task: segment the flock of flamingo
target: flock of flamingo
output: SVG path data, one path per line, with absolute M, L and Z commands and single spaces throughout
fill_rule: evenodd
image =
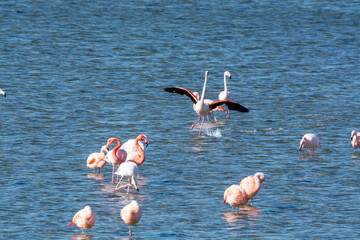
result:
M 140 135 L 135 139 L 130 139 L 122 145 L 120 139 L 113 137 L 108 139 L 106 144 L 102 146 L 100 152 L 91 153 L 88 157 L 86 167 L 91 169 L 100 171 L 107 163 L 112 166 L 112 178 L 111 183 L 114 183 L 114 175 L 117 175 L 115 190 L 127 189 L 128 194 L 130 187 L 134 187 L 138 192 L 137 178 L 139 167 L 146 159 L 145 148 L 150 144 L 146 135 Z M 227 70 L 224 74 L 224 90 L 219 93 L 219 100 L 213 101 L 205 98 L 205 91 L 209 72 L 206 70 L 203 91 L 199 100 L 199 93 L 190 91 L 184 88 L 176 87 L 165 88 L 164 90 L 168 92 L 172 92 L 187 96 L 193 101 L 193 108 L 200 118 L 191 126 L 190 130 L 202 119 L 198 136 L 200 136 L 205 117 L 213 116 L 215 120 L 214 112 L 219 110 L 226 112 L 226 118 L 230 116 L 229 110 L 234 110 L 245 113 L 250 111 L 246 108 L 233 100 L 234 98 L 227 88 L 227 77 L 231 80 L 231 75 Z M 265 180 L 265 175 L 259 172 L 252 176 L 248 176 L 241 180 L 239 184 L 233 184 L 225 190 L 223 204 L 228 203 L 232 208 L 233 213 L 235 206 L 238 210 L 250 200 L 252 205 L 254 197 L 260 189 L 262 184 Z M 121 220 L 125 222 L 129 227 L 129 235 L 132 236 L 131 226 L 139 222 L 141 218 L 142 211 L 137 201 L 133 200 L 131 203 L 123 207 L 120 212 Z M 75 214 L 69 226 L 75 225 L 81 229 L 84 235 L 84 230 L 90 229 L 95 223 L 96 218 L 90 206 L 86 206 Z M 302 137 L 299 147 L 300 152 L 304 148 L 308 148 L 310 154 L 314 154 L 314 149 L 322 146 L 316 134 L 308 133 Z M 351 141 L 352 145 L 355 149 L 360 147 L 360 134 L 352 130 L 351 137 Z M 113 143 L 117 144 L 112 150 L 108 150 Z M 127 179 L 127 184 L 121 184 L 123 178 Z M 0 89 L 0 94 L 6 97 L 6 93 Z M 224 109 L 221 105 L 226 105 Z M 118 168 L 115 172 L 115 166 Z

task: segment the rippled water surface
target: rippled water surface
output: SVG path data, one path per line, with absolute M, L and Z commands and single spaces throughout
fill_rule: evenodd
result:
M 6 239 L 119 239 L 128 237 L 128 228 L 119 218 L 120 209 L 135 198 L 144 210 L 141 221 L 133 228 L 133 239 L 260 239 L 329 238 L 353 239 L 360 238 L 360 152 L 350 145 L 350 131 L 360 129 L 359 100 L 360 78 L 360 4 L 356 1 L 128 1 L 25 1 L 8 0 L 0 2 L 0 88 L 7 92 L 7 98 L 0 98 L 0 118 L 2 123 L 0 146 L 1 179 L 0 184 L 0 237 Z M 85 168 L 87 155 L 99 150 L 109 137 L 115 136 L 124 141 L 146 133 L 150 142 L 145 163 L 141 165 L 139 178 L 140 192 L 132 190 L 128 194 L 114 190 L 110 182 L 112 168 L 107 164 L 100 175 Z M 226 69 L 233 74 L 227 85 L 237 101 L 251 110 L 247 114 L 232 112 L 229 120 L 224 113 L 216 112 L 219 122 L 206 122 L 201 137 L 197 137 L 199 128 L 188 129 L 198 118 L 188 97 L 164 92 L 163 87 L 178 86 L 201 92 L 206 69 L 210 72 L 206 94 L 207 98 L 215 100 L 223 87 L 223 74 Z M 222 204 L 224 189 L 259 170 L 267 177 L 252 206 L 243 207 L 238 214 L 231 213 L 231 206 Z M 75 212 L 86 205 L 91 206 L 97 218 L 95 226 L 82 237 L 80 229 L 67 226 Z M 320 136 L 322 145 L 311 157 L 306 150 L 298 152 L 300 138 L 309 131 Z

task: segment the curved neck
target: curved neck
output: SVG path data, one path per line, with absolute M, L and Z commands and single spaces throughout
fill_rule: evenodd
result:
M 226 76 L 224 73 L 224 90 L 226 94 L 227 92 L 227 83 Z
M 115 139 L 116 143 L 117 141 L 117 145 L 113 148 L 112 153 L 113 158 L 116 159 L 117 158 L 116 153 L 119 148 L 120 148 L 121 144 L 120 140 L 116 138 Z
M 203 104 L 204 100 L 205 92 L 207 81 L 207 75 L 205 75 L 205 79 L 202 93 L 200 100 L 200 102 L 202 102 Z
M 146 158 L 144 149 L 141 148 L 139 144 L 140 139 L 138 138 L 136 138 L 135 142 L 135 146 L 139 152 L 140 154 L 140 158 L 133 161 L 139 166 L 145 161 L 145 157 Z

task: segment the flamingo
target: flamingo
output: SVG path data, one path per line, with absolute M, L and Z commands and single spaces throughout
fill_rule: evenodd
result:
M 354 129 L 351 133 L 351 140 L 352 146 L 354 149 L 359 148 L 360 144 L 359 142 L 360 134 L 360 133 L 357 133 Z
M 117 165 L 123 163 L 126 159 L 126 152 L 122 149 L 120 149 L 121 144 L 120 139 L 112 137 L 114 138 L 109 138 L 107 141 L 106 147 L 109 148 L 110 145 L 116 141 L 117 143 L 117 145 L 110 151 L 106 154 L 105 161 L 109 163 L 109 164 L 113 166 L 112 177 L 112 184 L 114 181 L 114 177 L 115 165 Z
M 119 166 L 119 167 L 115 173 L 117 176 L 121 176 L 121 177 L 117 184 L 115 188 L 115 190 L 120 190 L 120 189 L 128 187 L 127 190 L 127 194 L 129 191 L 130 186 L 134 186 L 134 187 L 138 192 L 139 190 L 137 186 L 137 179 L 138 171 L 139 167 L 138 166 L 135 162 L 131 161 L 127 161 L 123 163 Z M 127 178 L 128 178 L 128 184 L 127 184 L 120 186 L 121 182 L 121 181 L 124 177 Z
M 257 193 L 260 190 L 262 182 L 266 181 L 265 180 L 265 176 L 263 173 L 259 172 L 253 176 L 249 176 L 240 181 L 240 186 L 244 189 L 251 200 L 251 207 L 253 198 Z
M 234 212 L 234 207 L 239 207 L 244 205 L 248 202 L 249 198 L 246 192 L 241 186 L 234 184 L 227 188 L 224 193 L 224 199 L 223 203 L 224 205 L 227 201 L 232 208 L 232 212 Z
M 139 222 L 140 220 L 142 215 L 142 211 L 139 205 L 136 200 L 132 200 L 131 203 L 123 207 L 120 212 L 121 221 L 124 221 L 128 226 L 129 224 L 129 236 L 131 237 L 132 235 L 131 226 Z
M 87 165 L 86 167 L 94 170 L 98 169 L 100 174 L 100 169 L 104 167 L 106 165 L 105 156 L 106 158 L 105 151 L 108 152 L 109 150 L 105 144 L 104 146 L 102 146 L 100 153 L 96 152 L 90 154 L 87 159 Z
M 95 215 L 92 211 L 90 206 L 86 206 L 86 207 L 77 212 L 74 216 L 71 222 L 71 223 L 68 224 L 68 226 L 72 226 L 75 225 L 81 229 L 82 231 L 83 236 L 84 234 L 84 230 L 90 229 L 94 224 L 96 219 Z
M 310 154 L 314 154 L 314 148 L 322 147 L 319 139 L 316 135 L 311 133 L 308 133 L 304 135 L 300 142 L 299 150 L 301 151 L 303 147 L 304 148 L 309 148 L 309 150 Z M 310 150 L 312 149 L 313 151 Z
M 140 166 L 145 160 L 145 155 L 144 146 L 141 142 L 142 146 L 142 148 L 139 144 L 139 140 L 143 140 L 145 143 L 147 147 L 149 143 L 146 136 L 144 135 L 139 135 L 135 140 L 131 139 L 127 141 L 128 145 L 123 145 L 128 149 L 127 160 L 119 166 L 118 170 L 114 173 L 118 176 L 122 176 L 121 177 L 114 190 L 118 190 L 127 187 L 127 194 L 129 191 L 129 187 L 133 185 L 138 192 L 139 190 L 137 186 L 137 182 L 138 166 Z M 128 184 L 121 186 L 120 187 L 121 181 L 124 177 L 129 179 L 128 180 Z M 130 151 L 133 150 L 132 152 Z
M 199 137 L 201 132 L 204 119 L 204 117 L 208 116 L 210 111 L 223 104 L 224 104 L 231 110 L 236 110 L 242 112 L 249 112 L 249 110 L 238 103 L 227 100 L 223 100 L 215 101 L 211 103 L 206 103 L 204 100 L 205 93 L 208 75 L 209 73 L 207 70 L 205 73 L 205 79 L 202 94 L 200 100 L 190 91 L 184 88 L 175 87 L 167 88 L 163 89 L 168 92 L 173 92 L 177 93 L 181 95 L 186 95 L 192 100 L 195 105 L 195 110 L 196 112 L 199 116 L 199 120 L 194 123 L 191 127 L 190 129 L 192 129 L 195 125 L 198 122 L 202 119 L 202 124 L 201 122 L 200 130 L 198 135 Z
M 130 139 L 122 145 L 120 149 L 126 152 L 126 161 L 130 160 L 134 162 L 139 166 L 144 162 L 146 157 L 145 154 L 145 149 L 149 144 L 149 142 L 146 135 L 140 135 L 135 139 Z M 139 141 L 144 141 L 146 146 L 141 142 Z
M 207 118 L 209 122 L 209 117 L 208 117 L 210 115 L 212 115 L 213 116 L 215 121 L 217 121 L 217 120 L 214 114 L 215 111 L 219 111 L 221 110 L 226 112 L 224 108 L 221 106 L 217 106 L 217 107 L 209 112 L 209 115 L 207 116 Z M 212 100 L 208 99 L 204 99 L 204 103 L 205 103 L 209 104 L 213 102 Z M 200 96 L 198 92 L 193 92 L 193 93 L 196 97 L 198 100 L 200 97 Z M 196 111 L 195 108 L 196 104 L 194 104 L 193 107 L 194 111 Z
M 221 91 L 218 96 L 219 100 L 226 100 L 233 101 L 234 103 L 234 98 L 232 93 L 228 91 L 227 86 L 227 82 L 226 77 L 229 77 L 230 81 L 231 79 L 231 75 L 229 71 L 225 71 L 224 74 L 224 91 Z M 227 118 L 229 118 L 229 109 L 227 109 Z
M 0 95 L 1 95 L 5 96 L 3 97 L 6 98 L 6 92 L 1 89 L 0 90 Z

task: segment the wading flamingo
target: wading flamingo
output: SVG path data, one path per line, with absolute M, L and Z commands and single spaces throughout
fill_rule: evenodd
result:
M 128 226 L 129 224 L 129 236 L 132 236 L 131 226 L 134 225 L 140 221 L 142 215 L 142 211 L 137 201 L 133 200 L 131 203 L 123 207 L 120 212 L 121 221 L 124 221 Z
M 6 99 L 6 92 L 4 92 L 1 88 L 0 91 L 0 95 L 3 95 Z
M 221 111 L 219 110 L 226 112 L 226 110 L 221 106 L 217 106 L 216 108 L 210 111 L 208 116 L 207 117 L 208 122 L 209 120 L 209 115 L 212 115 L 215 121 L 217 122 L 217 120 L 214 114 L 215 111 Z M 204 99 L 204 103 L 209 104 L 211 104 L 213 101 L 209 99 Z M 193 93 L 196 97 L 198 100 L 200 97 L 200 96 L 198 92 L 193 92 Z M 194 104 L 193 107 L 194 111 L 196 111 L 195 108 L 196 104 Z
M 357 133 L 354 129 L 351 134 L 351 142 L 352 146 L 354 149 L 359 148 L 360 144 L 359 141 L 360 137 L 360 133 Z
M 107 141 L 106 147 L 109 148 L 112 143 L 117 142 L 117 145 L 110 151 L 106 154 L 105 161 L 109 163 L 109 164 L 113 166 L 112 177 L 112 184 L 114 181 L 114 177 L 115 165 L 118 165 L 122 163 L 126 160 L 126 152 L 122 149 L 120 149 L 121 144 L 120 139 L 112 137 L 114 138 L 109 138 Z
M 137 186 L 137 179 L 138 171 L 139 167 L 138 166 L 135 162 L 131 161 L 127 161 L 123 163 L 119 166 L 119 167 L 115 173 L 118 176 L 122 176 L 115 187 L 115 190 L 119 190 L 127 187 L 127 194 L 129 191 L 130 186 L 134 186 L 134 187 L 138 192 L 139 190 Z M 121 186 L 121 181 L 124 177 L 128 179 L 128 184 L 122 185 Z
M 186 95 L 192 100 L 195 105 L 195 110 L 196 112 L 199 116 L 199 120 L 194 123 L 191 127 L 190 129 L 192 129 L 195 125 L 202 117 L 202 122 L 200 128 L 200 130 L 198 135 L 199 137 L 201 132 L 204 119 L 207 115 L 208 116 L 210 111 L 223 104 L 224 104 L 231 110 L 236 110 L 242 112 L 249 112 L 249 110 L 241 105 L 235 102 L 224 100 L 215 101 L 209 104 L 204 102 L 205 90 L 206 90 L 207 78 L 209 73 L 206 70 L 205 75 L 205 79 L 202 94 L 200 100 L 198 100 L 196 96 L 190 91 L 184 88 L 175 87 L 169 88 L 165 88 L 164 90 L 168 92 L 174 92 L 182 95 Z
M 260 190 L 262 182 L 266 181 L 265 180 L 265 176 L 263 173 L 259 172 L 253 176 L 249 176 L 240 181 L 240 185 L 246 192 L 248 196 L 251 200 L 251 206 L 253 198 L 257 193 Z
M 100 175 L 100 169 L 102 168 L 106 165 L 105 156 L 106 158 L 105 151 L 108 152 L 109 150 L 105 144 L 104 146 L 102 146 L 100 153 L 96 152 L 90 154 L 87 159 L 87 166 L 85 167 L 95 170 L 99 169 L 98 170 Z
M 231 75 L 229 71 L 225 71 L 224 74 L 224 91 L 221 91 L 218 96 L 219 100 L 228 100 L 234 102 L 234 98 L 232 93 L 228 91 L 227 86 L 227 82 L 226 77 L 229 77 L 230 81 L 231 79 Z M 227 118 L 229 118 L 229 109 L 225 109 L 227 110 Z
M 95 215 L 92 211 L 90 207 L 91 206 L 86 206 L 85 208 L 77 212 L 74 216 L 72 222 L 67 226 L 71 226 L 75 225 L 81 229 L 82 230 L 82 234 L 84 234 L 84 230 L 90 229 L 94 224 L 96 219 Z
M 249 198 L 246 192 L 241 186 L 237 185 L 234 184 L 227 188 L 224 193 L 224 199 L 223 204 L 225 204 L 225 202 L 229 203 L 229 204 L 232 208 L 232 212 L 234 212 L 234 207 L 239 207 L 244 205 L 248 202 Z
M 126 153 L 126 161 L 130 160 L 134 162 L 139 166 L 144 162 L 146 157 L 145 154 L 145 149 L 149 144 L 149 142 L 146 135 L 140 135 L 135 139 L 131 139 L 126 142 L 122 145 L 120 149 L 124 150 Z M 145 146 L 144 144 L 140 141 L 145 141 Z
M 311 133 L 306 133 L 308 134 L 305 134 L 300 142 L 299 150 L 301 151 L 303 147 L 304 148 L 309 148 L 309 150 L 310 154 L 314 154 L 314 148 L 322 147 L 319 139 L 316 135 Z M 311 149 L 313 150 L 311 153 Z

